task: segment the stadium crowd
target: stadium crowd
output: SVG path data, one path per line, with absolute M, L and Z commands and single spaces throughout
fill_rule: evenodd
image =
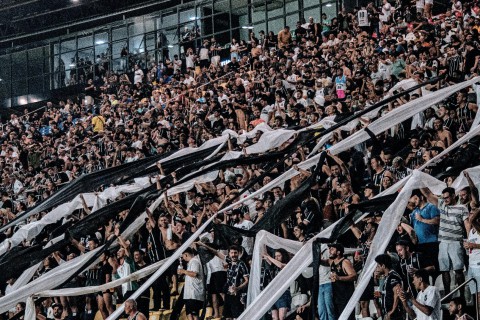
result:
M 326 150 L 388 112 L 431 92 L 476 76 L 480 69 L 480 7 L 476 1 L 455 1 L 440 15 L 432 16 L 433 0 L 411 2 L 384 0 L 380 7 L 371 3 L 352 12 L 340 11 L 336 17 L 312 17 L 274 33 L 251 32 L 249 41 L 231 39 L 229 63 L 221 63 L 219 46 L 214 39 L 204 41 L 196 51 L 187 46 L 184 55 L 142 68 L 137 64 L 129 73 L 119 75 L 105 69 L 104 77 L 85 79 L 84 98 L 49 103 L 42 109 L 2 121 L 0 162 L 2 187 L 0 216 L 4 225 L 52 195 L 62 186 L 85 174 L 188 147 L 197 147 L 228 129 L 238 132 L 251 130 L 263 123 L 274 129 L 303 129 L 331 115 L 338 122 L 392 95 L 439 76 L 439 80 L 386 104 L 376 117 L 362 116 L 358 125 L 349 132 L 337 130 L 324 146 Z M 459 190 L 445 188 L 440 198 L 425 189 L 415 191 L 386 253 L 376 257 L 377 268 L 359 304 L 359 316 L 388 319 L 441 319 L 440 298 L 465 281 L 465 274 L 480 281 L 480 226 L 478 189 L 464 169 L 479 165 L 479 140 L 473 139 L 424 172 L 442 177 L 449 187 L 457 175 L 465 175 L 470 186 Z M 473 88 L 467 88 L 377 136 L 336 156 L 330 155 L 322 170 L 322 176 L 290 217 L 271 232 L 280 237 L 304 242 L 339 219 L 349 215 L 349 205 L 369 200 L 451 145 L 469 131 L 477 113 L 477 96 Z M 94 319 L 97 309 L 105 319 L 120 301 L 127 301 L 125 311 L 131 320 L 148 318 L 149 310 L 173 309 L 171 297 L 182 295 L 188 319 L 197 319 L 206 302 L 212 309 L 211 318 L 235 319 L 244 311 L 254 239 L 246 236 L 226 250 L 214 246 L 210 234 L 183 253 L 181 259 L 152 285 L 152 306 L 148 291 L 135 301 L 127 300 L 144 280 L 128 282 L 117 288 L 86 296 L 45 298 L 37 301 L 37 319 Z M 123 239 L 119 233 L 119 224 L 129 212 L 122 212 L 95 234 L 72 240 L 71 245 L 47 257 L 34 277 L 39 277 L 65 262 L 96 248 L 113 235 L 118 236 L 119 251 L 103 253 L 100 263 L 69 282 L 68 287 L 100 285 L 122 277 L 168 257 L 226 202 L 234 200 L 247 183 L 267 170 L 269 163 L 233 167 L 221 171 L 214 183 L 198 184 L 188 192 L 167 197 L 157 210 L 150 212 L 144 226 L 133 238 Z M 318 320 L 336 320 L 350 297 L 382 215 L 381 209 L 350 228 L 337 243 L 330 244 L 321 256 L 320 283 L 313 283 L 305 276 L 299 277 L 272 307 L 267 319 L 312 319 L 311 298 L 314 291 L 318 291 Z M 311 153 L 318 140 L 300 148 L 247 193 L 257 190 L 292 167 L 301 172 L 299 177 L 217 217 L 215 222 L 247 230 L 261 220 L 264 214 L 313 173 L 296 167 Z M 265 288 L 292 257 L 285 249 L 265 250 L 261 286 Z M 457 319 L 471 319 L 466 310 L 476 298 L 477 289 L 472 285 L 450 301 L 449 313 Z M 42 218 L 47 213 L 42 211 L 0 234 L 1 241 L 10 237 L 22 226 Z M 240 151 L 261 139 L 262 131 L 244 143 L 229 142 L 229 149 Z M 22 317 L 26 306 L 21 300 L 4 318 Z M 57 225 L 92 214 L 86 205 Z M 201 263 L 197 251 L 201 246 L 216 256 L 205 265 Z M 37 238 L 20 244 L 25 248 L 49 239 Z M 15 278 L 2 287 L 2 294 L 10 294 Z M 358 249 L 347 257 L 345 247 Z

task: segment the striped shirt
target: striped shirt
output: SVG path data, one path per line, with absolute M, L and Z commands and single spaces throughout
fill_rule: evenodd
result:
M 444 200 L 439 198 L 438 206 L 440 210 L 439 240 L 448 242 L 451 241 L 461 241 L 464 237 L 464 222 L 468 217 L 468 210 L 466 206 L 462 205 L 445 205 Z

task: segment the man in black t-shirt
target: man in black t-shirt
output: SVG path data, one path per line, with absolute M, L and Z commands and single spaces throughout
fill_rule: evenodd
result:
M 400 275 L 393 269 L 392 262 L 392 258 L 387 254 L 381 254 L 376 257 L 375 260 L 377 262 L 377 266 L 375 272 L 375 276 L 385 276 L 385 280 L 384 285 L 382 296 L 382 306 L 384 314 L 384 318 L 387 318 L 391 320 L 398 320 L 405 319 L 405 315 L 403 314 L 403 310 L 400 308 L 401 304 L 399 297 L 395 295 L 395 290 L 402 287 L 402 279 Z
M 399 270 L 402 277 L 403 283 L 403 287 L 404 291 L 409 290 L 415 298 L 418 292 L 413 284 L 413 276 L 416 271 L 422 269 L 431 272 L 435 270 L 434 266 L 428 262 L 428 260 L 423 257 L 421 253 L 412 252 L 412 244 L 404 240 L 399 240 L 396 245 L 396 251 L 400 258 Z

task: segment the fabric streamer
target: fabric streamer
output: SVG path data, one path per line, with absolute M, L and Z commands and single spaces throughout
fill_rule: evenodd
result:
M 130 228 L 126 230 L 132 230 L 130 229 L 134 228 L 138 227 L 138 221 L 140 217 L 130 226 L 128 227 Z M 311 166 L 312 166 L 316 163 L 313 161 L 310 161 L 312 162 L 308 164 Z M 433 95 L 438 94 L 438 92 L 429 95 L 429 97 Z M 418 99 L 414 101 L 419 102 L 422 98 Z M 453 89 L 451 88 L 455 86 L 453 86 L 448 88 L 451 90 Z M 400 108 L 397 109 L 404 109 L 403 106 Z M 392 111 L 391 113 L 387 114 L 387 116 L 392 113 L 394 112 Z M 297 174 L 293 174 L 294 177 Z M 439 92 L 442 91 L 441 89 Z M 418 113 L 418 108 L 417 111 Z M 277 140 L 280 141 L 282 140 Z M 374 131 L 373 129 L 372 131 Z M 300 165 L 299 167 L 301 167 Z M 143 222 L 142 223 L 143 225 Z
M 222 145 L 228 138 L 226 135 L 210 140 L 203 145 L 197 148 L 185 148 L 178 151 L 163 155 L 158 155 L 139 160 L 114 167 L 108 168 L 84 175 L 66 185 L 55 193 L 50 197 L 33 208 L 16 217 L 16 218 L 4 226 L 0 228 L 0 232 L 2 232 L 31 216 L 51 208 L 65 202 L 69 201 L 82 192 L 93 190 L 103 185 L 114 184 L 125 177 L 135 178 L 139 172 L 159 161 L 165 166 L 168 166 L 175 162 L 175 159 L 179 157 L 187 157 L 194 161 L 209 155 L 218 148 L 218 145 Z
M 294 280 L 301 272 L 305 268 L 310 264 L 312 260 L 308 253 L 312 250 L 311 243 L 313 239 L 304 246 L 290 262 L 270 284 L 255 300 L 243 314 L 237 319 L 260 319 L 286 288 L 290 282 Z M 418 112 L 423 110 L 431 105 L 438 102 L 459 90 L 478 81 L 478 76 L 477 78 L 440 90 L 429 95 L 415 100 L 389 113 L 384 117 L 380 121 L 389 116 L 388 121 L 391 127 L 405 120 L 413 108 Z M 349 149 L 348 145 L 352 146 L 368 139 L 368 135 L 362 131 L 353 135 L 337 144 L 332 147 L 333 154 Z M 288 171 L 285 174 L 271 182 L 260 191 L 258 193 L 268 190 L 275 184 L 280 184 L 285 177 L 289 175 Z M 316 236 L 314 239 L 322 237 L 329 237 L 333 229 L 338 222 L 337 222 Z M 377 134 L 386 130 L 381 131 L 381 126 L 372 126 L 380 120 L 377 120 L 369 126 L 370 130 Z M 397 189 L 389 188 L 388 192 L 392 193 Z M 314 157 L 298 165 L 300 166 L 316 157 Z M 462 136 L 461 142 L 469 141 Z M 395 112 L 397 110 L 406 111 L 403 114 L 399 111 Z M 361 137 L 364 133 L 367 137 Z M 349 301 L 353 303 L 353 307 L 356 302 Z M 340 143 L 344 143 L 337 147 Z M 240 200 L 245 202 L 245 199 Z M 392 114 L 394 115 L 392 120 Z
M 214 215 L 204 223 L 189 239 L 168 258 L 165 262 L 150 278 L 146 280 L 144 284 L 132 294 L 131 299 L 136 299 L 156 281 L 176 260 L 180 258 L 183 253 L 203 232 L 207 227 L 214 219 L 217 215 Z M 122 314 L 124 310 L 125 305 L 124 303 L 116 309 L 106 320 L 112 320 L 118 318 Z
M 384 213 L 370 247 L 370 249 L 363 269 L 362 276 L 358 282 L 354 292 L 347 305 L 338 319 L 346 319 L 354 310 L 356 305 L 368 284 L 371 276 L 375 270 L 376 264 L 374 260 L 376 256 L 384 252 L 388 244 L 389 240 L 395 231 L 402 217 L 413 190 L 420 188 L 429 188 L 433 194 L 441 194 L 441 191 L 446 187 L 445 183 L 434 178 L 429 175 L 417 170 L 414 170 L 412 177 L 405 185 L 395 201 L 392 204 Z

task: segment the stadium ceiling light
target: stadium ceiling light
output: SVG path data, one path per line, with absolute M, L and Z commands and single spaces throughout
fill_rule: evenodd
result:
M 173 48 L 173 45 L 168 45 L 168 48 Z
M 102 45 L 105 44 L 105 41 L 101 40 L 100 40 L 96 41 L 97 46 L 98 45 Z
M 326 4 L 326 7 L 331 7 L 332 5 L 333 4 L 330 3 Z
M 68 65 L 71 67 L 75 67 L 77 65 L 73 63 L 72 63 Z
M 242 29 L 254 29 L 254 26 L 242 26 Z
M 199 18 L 195 16 L 193 16 L 189 18 L 189 20 L 193 21 Z

